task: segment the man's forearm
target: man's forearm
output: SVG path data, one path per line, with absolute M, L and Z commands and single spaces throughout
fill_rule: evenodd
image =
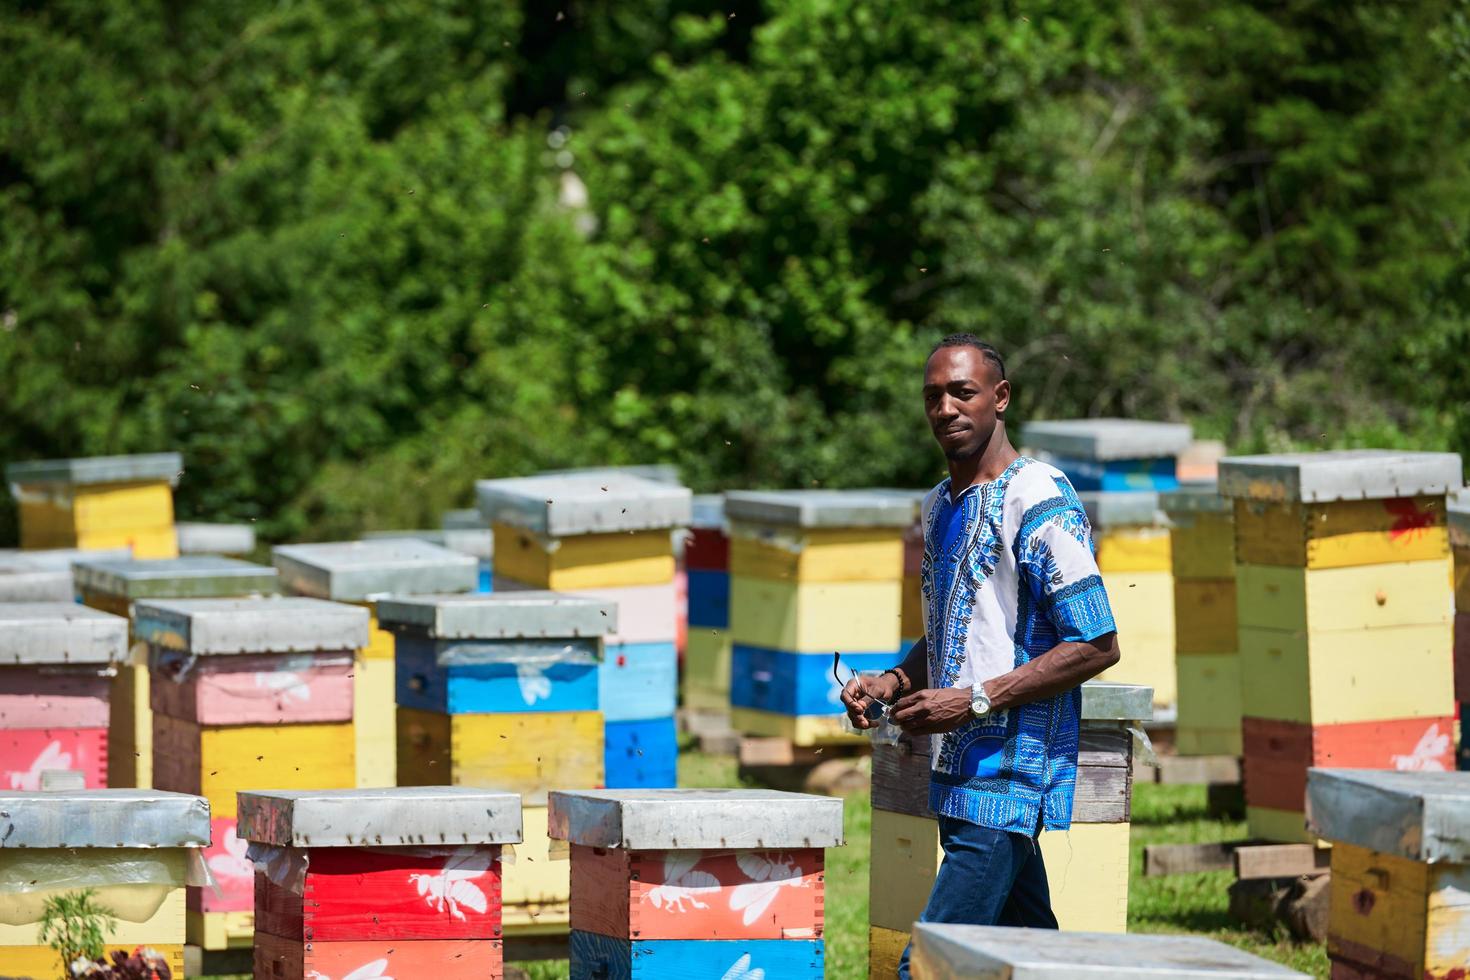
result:
M 984 689 L 990 698 L 992 710 L 999 711 L 1051 697 L 1076 687 L 1117 663 L 1119 659 L 1116 634 L 1109 633 L 1090 642 L 1063 642 L 1025 664 L 987 682 Z
M 928 668 L 927 640 L 922 636 L 911 648 L 904 660 L 895 668 L 903 674 L 904 683 L 901 694 L 907 694 L 927 686 Z

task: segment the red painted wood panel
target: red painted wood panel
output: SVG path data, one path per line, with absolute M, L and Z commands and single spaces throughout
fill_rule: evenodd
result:
M 246 859 L 248 842 L 235 836 L 236 820 L 230 817 L 218 817 L 211 820 L 211 844 L 204 852 L 204 859 L 218 887 L 218 894 L 214 889 L 203 887 L 189 889 L 188 904 L 191 910 L 210 912 L 228 912 L 251 911 L 255 903 L 255 871 L 252 863 Z
M 1242 722 L 1245 797 L 1247 805 L 1297 811 L 1304 808 L 1307 769 L 1311 767 L 1392 769 L 1410 771 L 1441 771 L 1454 770 L 1453 717 L 1421 718 L 1315 726 L 1300 723 L 1247 717 Z
M 93 728 L 65 728 L 0 730 L 0 790 L 36 791 L 40 789 L 41 772 L 47 770 L 77 770 L 82 772 L 86 789 L 106 788 L 108 734 L 105 727 Z
M 293 899 L 282 887 L 259 875 L 256 880 L 256 927 L 284 937 L 309 942 L 375 940 L 484 939 L 499 938 L 501 931 L 501 877 L 498 846 L 464 846 L 437 856 L 417 856 L 401 851 L 314 847 L 307 852 L 307 866 L 302 895 Z
M 574 846 L 571 859 L 571 928 L 621 938 L 650 939 L 809 939 L 822 937 L 824 918 L 824 853 L 818 849 L 776 852 L 744 851 L 708 855 L 694 851 L 632 851 Z
M 729 541 L 725 534 L 715 529 L 695 528 L 690 531 L 686 542 L 684 555 L 686 568 L 690 570 L 703 570 L 726 571 L 729 566 Z
M 1454 681 L 1455 699 L 1460 702 L 1470 702 L 1470 611 L 1461 611 L 1456 614 L 1454 624 Z
M 503 949 L 500 940 L 376 941 L 306 943 L 257 932 L 254 941 L 254 980 L 427 980 L 500 980 L 503 976 Z
M 22 666 L 0 667 L 0 729 L 45 728 L 106 728 L 109 723 L 109 695 L 111 679 L 94 671 L 76 668 L 53 670 Z
M 351 652 L 283 655 L 251 655 L 187 658 L 171 654 L 163 656 L 154 667 L 150 701 L 154 712 L 202 724 L 222 725 L 351 721 L 353 713 L 353 665 Z

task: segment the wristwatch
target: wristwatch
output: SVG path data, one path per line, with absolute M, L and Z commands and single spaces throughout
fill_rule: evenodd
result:
M 970 711 L 974 720 L 983 720 L 991 714 L 991 701 L 982 684 L 977 684 L 972 687 L 970 706 Z

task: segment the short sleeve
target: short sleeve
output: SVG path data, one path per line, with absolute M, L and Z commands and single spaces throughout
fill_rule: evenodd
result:
M 1117 629 L 1094 551 L 1090 526 L 1079 503 L 1063 496 L 1048 502 L 1041 513 L 1033 513 L 1023 532 L 1021 574 L 1031 579 L 1032 589 L 1061 641 L 1091 641 Z

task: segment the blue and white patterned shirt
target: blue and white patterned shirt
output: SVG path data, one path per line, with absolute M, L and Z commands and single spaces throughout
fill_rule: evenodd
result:
M 931 491 L 923 502 L 925 549 L 921 574 L 929 655 L 930 686 L 968 688 L 1009 672 L 1062 642 L 1092 640 L 1117 629 L 1096 561 L 1090 526 L 1075 490 L 1059 469 L 1021 456 L 994 482 L 969 487 L 952 503 L 948 478 Z M 935 813 L 998 829 L 1028 834 L 1070 826 L 1080 728 L 1081 690 L 1076 689 L 994 715 L 934 738 L 930 806 Z

